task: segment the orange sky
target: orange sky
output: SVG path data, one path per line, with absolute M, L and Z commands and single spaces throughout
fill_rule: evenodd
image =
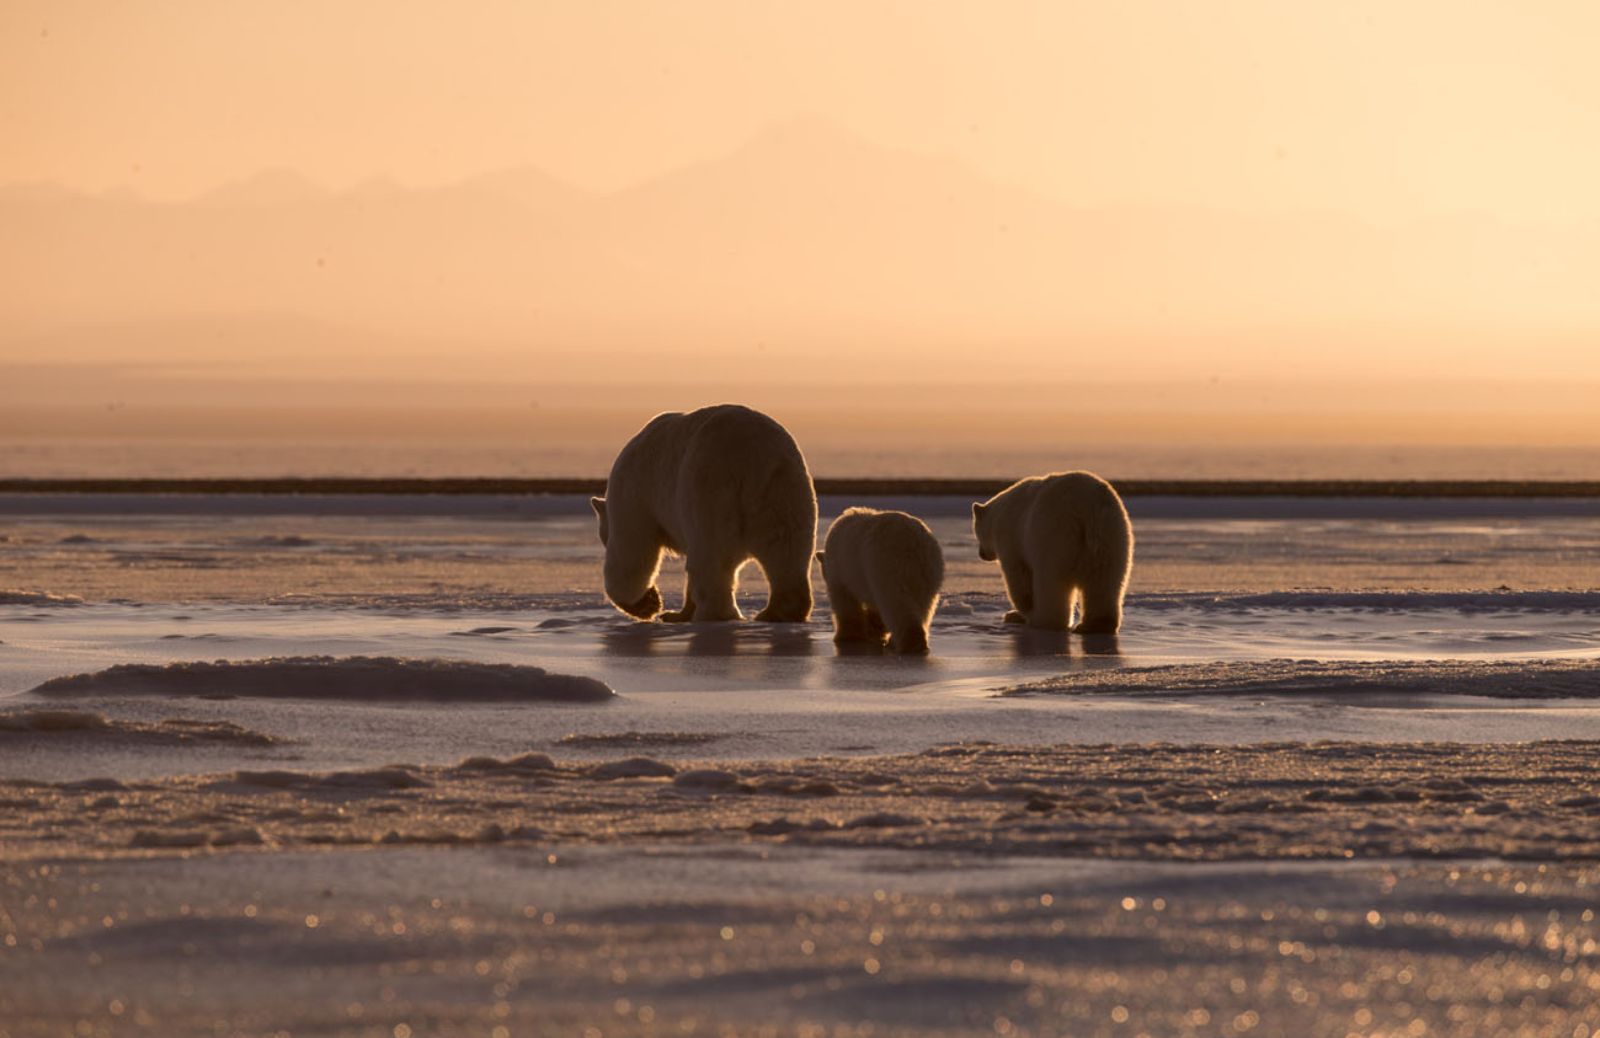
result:
M 244 395 L 283 377 L 355 385 L 374 369 L 410 380 L 599 384 L 618 377 L 691 383 L 706 371 L 753 392 L 776 381 L 1046 384 L 1163 382 L 1201 393 L 1218 378 L 1279 387 L 1325 412 L 1351 400 L 1389 407 L 1438 375 L 1463 385 L 1457 417 L 1484 413 L 1483 386 L 1600 383 L 1600 6 L 1585 2 L 1181 3 L 602 3 L 90 3 L 7 0 L 0 24 L 0 365 L 197 364 Z M 1600 442 L 1600 423 L 1563 396 L 1548 435 L 1564 442 Z M 182 371 L 141 382 L 167 407 Z
M 961 158 L 990 175 L 1074 203 L 1175 201 L 1249 210 L 1328 209 L 1381 219 L 1471 208 L 1513 221 L 1600 218 L 1600 61 L 1600 7 L 1583 1 L 1310 3 L 1140 0 L 1110 4 L 909 2 L 475 3 L 467 6 L 400 0 L 322 4 L 194 1 L 133 3 L 10 0 L 0 10 L 0 169 L 7 180 L 45 179 L 98 188 L 127 185 L 162 196 L 186 195 L 269 166 L 291 166 L 333 187 L 385 175 L 414 185 L 530 162 L 586 188 L 614 189 L 728 150 L 776 120 L 812 113 L 880 142 Z

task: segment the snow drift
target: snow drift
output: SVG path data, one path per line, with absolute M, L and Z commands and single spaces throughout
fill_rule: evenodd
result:
M 214 696 L 317 699 L 378 702 L 437 701 L 589 703 L 607 701 L 615 695 L 607 685 L 590 677 L 551 673 L 533 666 L 436 659 L 306 656 L 237 661 L 185 662 L 166 664 L 122 664 L 97 672 L 54 678 L 34 688 L 33 693 L 54 696 Z

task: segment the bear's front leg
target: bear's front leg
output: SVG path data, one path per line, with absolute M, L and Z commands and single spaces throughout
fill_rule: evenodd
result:
M 621 606 L 624 612 L 637 619 L 647 621 L 653 619 L 661 610 L 662 602 L 659 591 L 652 585 L 637 602 Z
M 1034 607 L 1034 585 L 1032 569 L 1020 557 L 1007 555 L 1000 558 L 1002 573 L 1008 596 L 1015 608 L 1007 612 L 1002 620 L 1006 623 L 1028 623 L 1030 614 Z

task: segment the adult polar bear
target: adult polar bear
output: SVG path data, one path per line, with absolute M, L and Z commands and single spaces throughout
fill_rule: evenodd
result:
M 980 558 L 999 562 L 1013 609 L 1004 619 L 1050 630 L 1066 630 L 1070 625 L 1074 600 L 1081 598 L 1081 618 L 1074 630 L 1084 634 L 1115 634 L 1120 628 L 1124 595 L 1132 565 L 1133 531 L 1123 503 L 1109 483 L 1091 473 L 1078 471 L 1022 479 L 984 503 L 973 503 L 972 510 Z
M 813 482 L 802 453 L 789 433 L 770 417 L 741 405 L 722 404 L 687 412 L 668 412 L 655 417 L 623 447 L 610 472 L 605 498 L 592 498 L 605 550 L 604 581 L 606 595 L 620 610 L 640 619 L 659 618 L 667 622 L 741 620 L 735 598 L 737 572 L 752 557 L 763 569 L 771 589 L 768 604 L 755 619 L 776 622 L 808 620 L 812 606 L 811 566 L 818 513 Z M 684 556 L 687 579 L 683 608 L 661 613 L 662 599 L 655 584 L 664 550 Z

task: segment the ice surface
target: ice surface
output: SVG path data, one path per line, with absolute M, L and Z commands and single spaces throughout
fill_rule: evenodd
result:
M 602 758 L 626 748 L 683 759 L 710 745 L 727 759 L 908 752 L 954 738 L 1065 742 L 1222 742 L 1336 739 L 1498 741 L 1600 735 L 1590 662 L 1600 657 L 1600 621 L 1594 592 L 1155 592 L 1134 594 L 1123 634 L 1113 641 L 1039 632 L 1001 623 L 1004 600 L 996 591 L 957 592 L 933 621 L 933 657 L 918 660 L 836 653 L 824 611 L 807 625 L 638 624 L 620 616 L 591 591 L 532 589 L 511 609 L 341 607 L 328 604 L 113 604 L 0 610 L 0 703 L 41 705 L 27 690 L 71 674 L 111 672 L 78 685 L 74 704 L 119 720 L 154 724 L 173 715 L 170 696 L 182 694 L 186 719 L 234 724 L 279 740 L 278 748 L 169 752 L 125 742 L 91 759 L 60 741 L 12 742 L 0 759 L 0 776 L 85 778 L 108 766 L 134 776 L 252 767 L 291 755 L 316 768 L 374 767 L 398 758 L 441 764 L 476 753 L 569 752 Z M 533 711 L 464 694 L 474 682 L 500 690 L 497 666 L 590 676 L 619 693 L 601 712 L 584 703 L 540 702 Z M 263 671 L 239 664 L 304 656 L 425 660 L 421 698 L 399 699 L 396 674 L 346 663 Z M 995 690 L 1044 680 L 1071 689 L 1081 680 L 1103 695 L 992 697 Z M 1180 663 L 1201 669 L 1148 671 Z

